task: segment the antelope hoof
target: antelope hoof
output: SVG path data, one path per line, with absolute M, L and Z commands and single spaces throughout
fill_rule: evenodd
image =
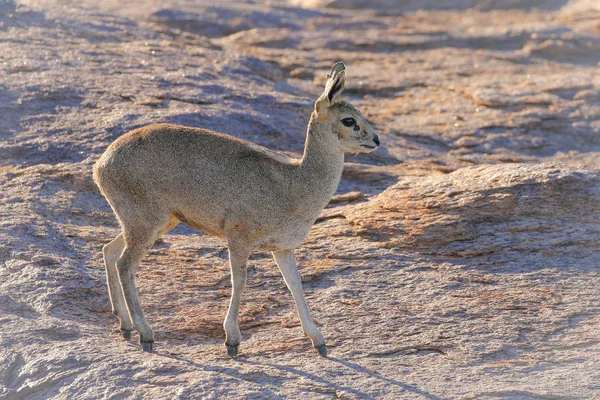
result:
M 232 358 L 236 358 L 238 354 L 238 345 L 234 346 L 228 345 L 226 345 L 227 350 L 227 354 Z
M 325 358 L 327 357 L 327 349 L 325 344 L 321 345 L 316 347 L 315 348 L 319 354 L 320 355 Z
M 142 346 L 142 350 L 145 352 L 151 353 L 153 350 L 153 342 L 151 341 L 147 342 L 140 342 L 141 346 Z
M 120 331 L 122 336 L 125 341 L 129 341 L 131 338 L 132 334 L 132 330 L 130 329 L 122 329 L 121 327 Z

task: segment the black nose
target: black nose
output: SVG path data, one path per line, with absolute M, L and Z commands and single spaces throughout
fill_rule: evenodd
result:
M 380 145 L 380 141 L 377 135 L 375 134 L 374 138 L 373 139 L 373 140 L 378 147 Z

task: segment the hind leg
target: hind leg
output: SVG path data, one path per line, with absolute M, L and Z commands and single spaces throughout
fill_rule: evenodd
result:
M 107 285 L 113 313 L 117 315 L 120 321 L 120 328 L 122 336 L 126 340 L 130 340 L 133 326 L 124 296 L 120 281 L 119 275 L 116 264 L 125 247 L 125 242 L 123 234 L 119 234 L 113 241 L 103 247 L 103 253 L 106 272 Z
M 144 351 L 151 352 L 153 347 L 154 335 L 151 327 L 145 317 L 137 292 L 135 285 L 135 273 L 140 261 L 150 248 L 157 238 L 177 224 L 177 220 L 167 215 L 152 217 L 145 215 L 143 221 L 133 225 L 127 222 L 122 219 L 124 230 L 125 249 L 116 264 L 123 293 L 132 323 L 139 332 L 140 342 Z

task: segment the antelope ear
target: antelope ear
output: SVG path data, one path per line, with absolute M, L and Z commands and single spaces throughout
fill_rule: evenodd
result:
M 319 112 L 323 112 L 332 105 L 338 102 L 345 85 L 345 66 L 343 62 L 339 62 L 332 66 L 332 67 L 326 83 L 324 92 L 315 103 L 315 111 Z

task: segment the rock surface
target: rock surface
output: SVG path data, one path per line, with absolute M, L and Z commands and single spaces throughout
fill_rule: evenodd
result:
M 171 0 L 128 3 L 113 1 L 4 0 L 0 5 L 0 351 L 0 397 L 13 399 L 82 398 L 375 398 L 588 399 L 600 395 L 600 219 L 600 8 L 594 0 L 424 1 L 288 0 L 221 2 Z M 293 154 L 301 153 L 308 116 L 331 64 L 341 58 L 348 66 L 347 98 L 362 109 L 379 133 L 384 147 L 371 155 L 349 156 L 339 191 L 297 253 L 309 305 L 328 342 L 330 358 L 320 359 L 302 333 L 291 297 L 268 253 L 255 253 L 249 264 L 249 280 L 240 317 L 243 339 L 238 360 L 226 357 L 222 324 L 230 291 L 225 243 L 181 225 L 157 242 L 139 269 L 137 282 L 144 307 L 156 334 L 155 354 L 142 353 L 136 342 L 122 342 L 109 304 L 100 248 L 119 232 L 113 214 L 91 180 L 91 166 L 110 142 L 128 130 L 151 123 L 168 122 L 214 129 Z

